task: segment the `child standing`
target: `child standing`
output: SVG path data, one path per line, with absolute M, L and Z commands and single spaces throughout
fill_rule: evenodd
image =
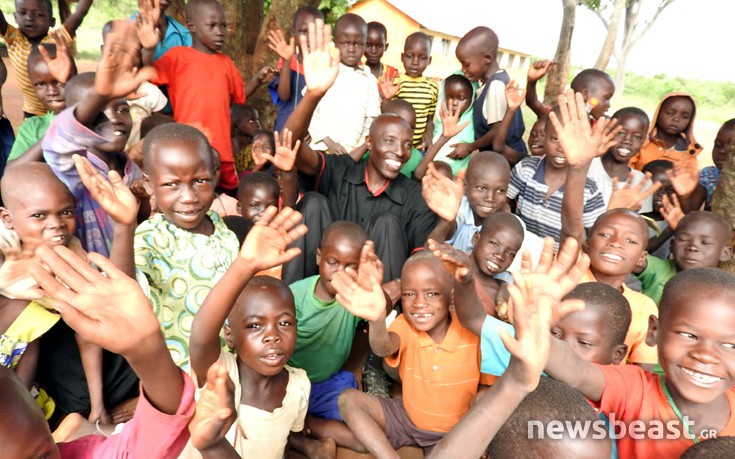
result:
M 390 93 L 384 89 L 384 96 L 396 97 L 406 100 L 413 106 L 416 112 L 416 126 L 413 136 L 413 146 L 424 151 L 430 146 L 434 129 L 433 120 L 438 98 L 439 88 L 436 82 L 422 75 L 431 62 L 431 38 L 423 32 L 416 32 L 411 34 L 406 38 L 401 59 L 404 66 L 405 74 L 399 76 L 397 92 L 393 88 Z M 388 75 L 384 75 L 384 81 L 388 82 Z
M 500 122 L 505 114 L 507 106 L 505 94 L 505 85 L 509 84 L 510 78 L 506 71 L 499 68 L 497 60 L 498 38 L 494 31 L 486 27 L 476 27 L 463 36 L 456 49 L 456 55 L 461 64 L 464 75 L 471 81 L 479 81 L 481 85 L 477 92 L 477 96 L 473 104 L 473 122 L 475 137 L 473 142 L 456 144 L 450 156 L 456 159 L 464 158 L 473 151 L 477 149 L 489 149 L 496 134 L 495 125 Z M 507 137 L 506 144 L 523 155 L 527 153 L 526 146 L 522 139 L 525 128 L 520 111 L 517 111 Z
M 33 46 L 42 43 L 53 43 L 53 38 L 49 34 L 49 28 L 55 26 L 56 20 L 53 16 L 51 0 L 17 0 L 15 6 L 14 17 L 19 27 L 8 24 L 3 14 L 0 14 L 0 33 L 8 46 L 8 53 L 16 75 L 23 97 L 23 110 L 25 118 L 36 115 L 44 115 L 47 110 L 36 95 L 30 82 L 27 69 L 27 61 Z M 92 4 L 92 0 L 80 0 L 74 13 L 66 19 L 59 31 L 64 42 L 68 47 L 73 42 L 73 38 Z
M 702 148 L 696 141 L 693 131 L 696 112 L 696 105 L 692 96 L 686 93 L 674 92 L 663 97 L 656 110 L 645 143 L 641 149 L 639 154 L 631 158 L 630 166 L 640 171 L 648 163 L 657 159 L 663 159 L 675 162 L 692 160 L 701 152 Z
M 354 14 L 348 13 L 339 18 L 335 26 L 335 44 L 340 52 L 340 63 L 338 76 L 314 111 L 308 130 L 312 138 L 310 148 L 339 155 L 348 153 L 363 143 L 369 131 L 372 122 L 380 113 L 380 98 L 375 80 L 369 70 L 360 64 L 364 53 L 367 36 L 367 25 L 361 17 Z
M 219 188 L 234 192 L 237 188 L 238 180 L 234 165 L 234 159 L 230 135 L 231 127 L 230 106 L 232 102 L 242 104 L 267 77 L 270 72 L 267 67 L 262 69 L 245 85 L 239 72 L 229 57 L 221 53 L 227 33 L 227 23 L 222 6 L 215 0 L 192 0 L 186 6 L 187 26 L 192 34 L 192 47 L 175 47 L 154 62 L 157 76 L 152 82 L 158 85 L 167 85 L 175 120 L 180 123 L 201 126 L 214 149 L 220 154 L 222 166 Z
M 287 286 L 280 281 L 268 276 L 255 276 L 257 272 L 285 263 L 297 253 L 297 249 L 285 249 L 291 242 L 306 233 L 306 226 L 298 225 L 301 215 L 288 207 L 276 215 L 276 207 L 270 207 L 248 235 L 237 257 L 218 283 L 213 287 L 193 321 L 190 345 L 193 375 L 201 386 L 211 365 L 216 362 L 225 366 L 235 385 L 235 400 L 237 408 L 237 421 L 226 435 L 228 441 L 242 457 L 283 458 L 289 434 L 303 429 L 310 389 L 310 383 L 304 371 L 286 365 L 294 351 L 297 337 L 297 321 L 293 296 Z M 221 348 L 219 334 L 224 324 L 227 344 L 237 352 L 235 356 Z M 200 457 L 185 455 L 181 457 Z
M 367 24 L 367 37 L 365 53 L 365 63 L 377 80 L 381 97 L 385 97 L 379 82 L 384 79 L 392 82 L 399 73 L 396 68 L 381 62 L 382 57 L 389 47 L 387 40 L 387 29 L 382 23 L 374 21 Z

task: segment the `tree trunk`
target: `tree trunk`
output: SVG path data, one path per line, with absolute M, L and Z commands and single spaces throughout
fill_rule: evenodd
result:
M 265 65 L 275 66 L 278 58 L 268 47 L 267 34 L 269 30 L 280 28 L 290 37 L 294 14 L 300 5 L 307 4 L 318 6 L 320 0 L 273 0 L 264 18 L 263 13 L 263 0 L 222 0 L 229 26 L 229 34 L 224 52 L 230 56 L 242 74 L 244 80 L 248 81 L 261 68 Z M 269 95 L 266 87 L 262 86 L 248 99 L 247 104 L 254 106 L 259 113 L 262 125 L 266 128 L 272 127 L 275 117 L 276 109 Z
M 713 212 L 722 216 L 735 228 L 735 143 L 730 145 L 728 159 L 723 165 L 722 171 L 713 196 L 712 207 Z M 721 263 L 720 267 L 735 275 L 735 259 L 731 259 L 729 262 Z
M 618 51 L 616 55 L 616 62 L 617 60 L 616 71 L 614 80 L 615 86 L 615 95 L 618 97 L 622 97 L 624 90 L 625 81 L 626 61 L 631 49 L 630 47 L 626 47 Z
M 607 22 L 601 17 L 607 29 L 607 35 L 601 49 L 600 53 L 594 66 L 594 68 L 604 71 L 608 66 L 610 58 L 614 52 L 620 26 L 622 15 L 626 5 L 626 0 L 615 0 L 613 12 L 608 22 Z
M 556 65 L 548 72 L 546 85 L 544 95 L 544 105 L 556 105 L 558 95 L 562 94 L 567 83 L 570 63 L 571 45 L 572 38 L 576 17 L 577 0 L 562 0 L 563 8 L 563 17 L 557 49 L 554 58 Z

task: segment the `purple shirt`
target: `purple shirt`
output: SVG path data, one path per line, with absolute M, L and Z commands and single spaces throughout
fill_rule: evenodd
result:
M 77 236 L 81 241 L 85 250 L 99 253 L 109 258 L 113 234 L 113 221 L 102 207 L 93 199 L 91 194 L 84 186 L 74 164 L 72 155 L 77 154 L 88 158 L 97 171 L 107 178 L 109 171 L 107 164 L 94 154 L 88 151 L 88 147 L 108 141 L 80 123 L 74 116 L 75 106 L 62 111 L 50 125 L 42 141 L 43 157 L 57 176 L 70 190 L 76 201 L 77 223 Z M 123 183 L 129 187 L 134 181 L 143 177 L 143 173 L 137 165 L 125 157 Z

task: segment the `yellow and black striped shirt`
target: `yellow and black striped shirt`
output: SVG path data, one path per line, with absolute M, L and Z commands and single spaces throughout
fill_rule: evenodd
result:
M 416 114 L 416 126 L 413 137 L 413 147 L 420 148 L 422 141 L 422 137 L 426 129 L 429 118 L 434 116 L 437 102 L 439 88 L 438 83 L 426 77 L 411 77 L 404 74 L 399 76 L 398 80 L 399 84 L 399 89 L 396 97 L 403 99 L 410 103 L 414 107 Z

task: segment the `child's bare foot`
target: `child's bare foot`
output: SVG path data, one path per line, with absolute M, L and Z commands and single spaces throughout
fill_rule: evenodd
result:
M 335 442 L 331 437 L 319 440 L 315 439 L 310 439 L 305 443 L 307 455 L 310 459 L 336 459 L 337 447 Z
M 57 429 L 52 433 L 55 443 L 72 441 L 85 436 L 95 434 L 101 434 L 96 425 L 77 413 L 71 413 L 64 418 Z M 114 431 L 114 425 L 100 425 L 100 429 L 108 436 Z

